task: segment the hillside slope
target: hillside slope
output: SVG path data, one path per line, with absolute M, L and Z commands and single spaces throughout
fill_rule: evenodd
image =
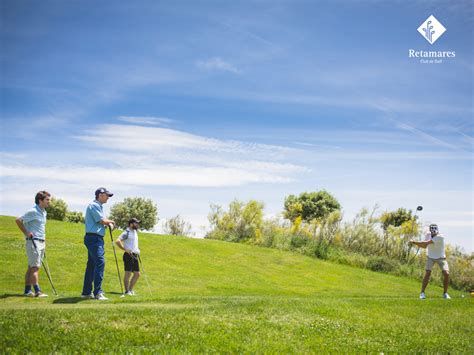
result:
M 143 349 L 162 351 L 319 351 L 323 350 L 342 351 L 468 351 L 472 349 L 473 303 L 471 298 L 461 298 L 461 293 L 452 291 L 453 301 L 441 300 L 442 289 L 433 285 L 428 288 L 426 303 L 418 300 L 419 284 L 412 280 L 340 265 L 282 251 L 217 241 L 147 234 L 140 234 L 140 244 L 145 271 L 151 284 L 153 295 L 149 294 L 143 277 L 136 288 L 138 297 L 121 299 L 116 268 L 109 236 L 106 236 L 106 267 L 104 289 L 111 300 L 104 303 L 79 299 L 87 254 L 83 243 L 83 225 L 48 220 L 47 231 L 47 256 L 55 285 L 61 295 L 43 300 L 21 298 L 26 262 L 23 239 L 12 217 L 1 216 L 0 233 L 3 244 L 0 254 L 4 264 L 0 280 L 2 298 L 0 302 L 2 348 L 18 351 L 28 349 L 28 340 L 22 337 L 23 325 L 35 333 L 42 351 L 60 350 L 67 351 L 80 346 L 83 351 L 99 351 L 110 350 L 131 351 Z M 52 294 L 46 277 L 43 273 L 41 283 L 46 292 Z M 132 342 L 127 331 L 137 331 L 139 336 Z M 87 333 L 98 342 L 91 342 L 84 338 Z M 444 336 L 446 329 L 451 334 L 448 342 Z M 118 259 L 122 271 L 121 252 Z
M 225 242 L 141 233 L 139 238 L 144 267 L 156 296 L 166 297 L 179 296 L 245 295 L 286 296 L 324 296 L 339 293 L 345 297 L 397 297 L 416 298 L 420 284 L 411 280 L 340 265 L 287 252 Z M 83 244 L 83 225 L 48 220 L 47 231 L 47 257 L 56 287 L 62 293 L 71 295 L 80 294 L 87 257 L 87 251 Z M 0 217 L 1 231 L 4 246 L 0 251 L 0 255 L 6 264 L 2 278 L 6 292 L 19 292 L 22 288 L 22 280 L 26 262 L 23 239 L 12 217 Z M 105 291 L 120 291 L 115 263 L 109 235 L 105 238 L 106 256 Z M 136 290 L 142 294 L 148 294 L 144 278 Z M 439 287 L 432 286 L 429 290 L 432 295 L 439 297 L 442 293 Z M 46 290 L 50 288 L 43 274 L 42 283 Z M 120 231 L 114 231 L 114 240 L 119 235 Z M 118 256 L 120 265 L 122 269 L 121 251 Z

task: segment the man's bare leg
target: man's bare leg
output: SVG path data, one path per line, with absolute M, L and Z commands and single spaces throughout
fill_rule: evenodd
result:
M 125 271 L 124 278 L 124 284 L 125 290 L 126 292 L 130 290 L 129 286 L 130 282 L 129 283 L 130 279 L 132 273 L 128 271 Z
M 30 269 L 29 280 L 29 284 L 33 286 L 38 284 L 39 276 L 39 268 L 37 267 L 31 267 Z
M 427 286 L 429 282 L 431 273 L 431 270 L 426 270 L 425 275 L 423 279 L 421 292 L 423 292 L 424 293 Z
M 25 286 L 31 286 L 30 279 L 31 268 L 28 266 L 27 270 L 25 274 Z
M 447 271 L 443 271 L 443 275 L 444 277 L 443 281 L 444 293 L 447 293 L 449 285 L 449 272 Z
M 130 290 L 134 290 L 133 289 L 140 276 L 140 272 L 135 272 L 134 271 L 133 276 L 130 283 Z

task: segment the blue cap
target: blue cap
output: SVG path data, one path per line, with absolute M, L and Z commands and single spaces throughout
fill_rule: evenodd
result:
M 95 196 L 98 197 L 98 195 L 102 193 L 106 193 L 109 197 L 112 197 L 113 195 L 113 193 L 112 193 L 105 188 L 103 187 L 99 188 L 95 191 Z

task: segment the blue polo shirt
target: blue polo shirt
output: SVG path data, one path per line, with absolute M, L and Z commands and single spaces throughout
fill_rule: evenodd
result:
M 85 217 L 85 229 L 86 233 L 91 233 L 98 234 L 104 237 L 106 228 L 106 227 L 99 222 L 105 218 L 103 211 L 103 206 L 99 201 L 95 200 L 89 204 L 86 210 Z
M 38 239 L 45 240 L 46 233 L 45 232 L 45 228 L 46 222 L 47 212 L 36 204 L 34 207 L 27 211 L 24 215 L 20 217 L 27 231 L 33 233 L 33 237 Z

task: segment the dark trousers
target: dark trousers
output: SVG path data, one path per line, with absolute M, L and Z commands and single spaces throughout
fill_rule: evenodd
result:
M 102 236 L 95 234 L 89 234 L 87 233 L 84 238 L 84 243 L 88 250 L 88 259 L 84 277 L 84 281 L 82 295 L 90 295 L 92 291 L 92 285 L 94 285 L 94 295 L 96 295 L 103 292 L 102 287 L 105 265 L 104 250 L 104 241 Z

